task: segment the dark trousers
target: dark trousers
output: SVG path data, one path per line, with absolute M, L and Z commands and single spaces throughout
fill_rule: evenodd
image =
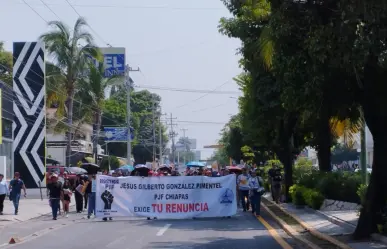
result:
M 84 197 L 84 205 L 85 203 L 84 208 L 87 209 L 88 203 L 88 197 L 89 193 L 85 193 L 83 197 Z
M 249 196 L 249 190 L 239 190 L 239 195 L 242 205 L 242 207 L 244 211 L 248 210 L 250 205 Z M 247 198 L 247 202 L 246 200 Z
M 76 209 L 77 212 L 82 212 L 83 208 L 83 195 L 81 194 L 77 191 L 75 191 L 75 195 Z
M 4 194 L 2 195 L 0 195 L 0 213 L 4 212 L 3 211 L 4 206 L 4 202 L 6 195 Z
M 52 210 L 52 214 L 53 218 L 57 218 L 57 216 L 59 208 L 60 203 L 60 199 L 51 199 L 50 201 Z
M 261 198 L 261 193 L 259 193 L 255 191 L 254 191 L 253 195 L 251 197 L 252 212 L 256 214 L 256 215 L 260 215 Z

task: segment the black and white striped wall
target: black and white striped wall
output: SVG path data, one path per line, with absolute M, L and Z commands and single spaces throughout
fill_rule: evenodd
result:
M 45 148 L 46 130 L 45 107 L 45 48 L 43 43 L 39 42 L 14 42 L 13 47 L 14 64 L 13 73 L 13 86 L 14 96 L 13 109 L 14 113 L 13 132 L 13 148 L 14 172 L 19 172 L 26 185 L 27 188 L 36 188 L 40 185 L 45 186 L 45 163 L 46 153 Z

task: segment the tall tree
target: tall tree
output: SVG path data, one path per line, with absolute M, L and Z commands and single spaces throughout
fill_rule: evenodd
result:
M 132 91 L 131 96 L 131 125 L 134 129 L 135 138 L 132 144 L 133 148 L 133 155 L 136 163 L 145 163 L 153 160 L 153 129 L 155 127 L 155 133 L 157 150 L 157 154 L 160 154 L 159 141 L 159 130 L 161 125 L 162 139 L 162 145 L 161 152 L 165 149 L 168 139 L 165 126 L 159 122 L 158 116 L 158 112 L 155 113 L 155 126 L 153 127 L 153 104 L 159 109 L 161 98 L 157 95 L 145 90 L 143 91 Z M 126 100 L 125 91 L 115 91 L 105 103 L 104 108 L 104 115 L 102 118 L 102 126 L 126 126 L 126 105 L 122 105 Z M 108 145 L 110 154 L 113 154 L 120 157 L 126 157 L 126 143 L 111 143 Z
M 118 78 L 122 78 L 120 76 L 107 78 L 104 77 L 104 71 L 105 71 L 103 63 L 99 63 L 97 67 L 94 63 L 89 63 L 88 68 L 88 72 L 87 76 L 81 79 L 79 86 L 80 87 L 78 95 L 86 102 L 84 103 L 89 105 L 92 113 L 93 119 L 93 131 L 94 135 L 93 140 L 93 151 L 95 162 L 98 162 L 98 148 L 99 134 L 101 129 L 102 115 L 103 108 L 105 100 L 105 89 L 115 83 Z
M 92 35 L 84 29 L 87 24 L 84 18 L 80 17 L 76 21 L 72 31 L 63 23 L 59 21 L 53 21 L 48 24 L 54 29 L 40 36 L 40 39 L 45 42 L 47 51 L 54 59 L 54 63 L 59 70 L 55 72 L 58 80 L 58 85 L 62 86 L 58 89 L 64 89 L 67 95 L 66 100 L 68 132 L 67 135 L 67 150 L 66 165 L 70 165 L 71 149 L 71 144 L 73 133 L 73 117 L 74 97 L 80 81 L 85 75 L 87 63 L 90 57 L 100 59 L 100 53 L 98 49 L 94 44 Z

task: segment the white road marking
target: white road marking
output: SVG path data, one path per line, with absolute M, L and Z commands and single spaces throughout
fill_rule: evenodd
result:
M 156 235 L 157 236 L 161 236 L 168 230 L 171 225 L 172 224 L 167 224 L 162 228 L 160 229 Z
M 108 248 L 115 247 L 119 246 L 119 242 L 120 243 L 124 240 L 125 240 L 127 236 L 123 236 L 119 238 L 114 240 L 105 246 Z

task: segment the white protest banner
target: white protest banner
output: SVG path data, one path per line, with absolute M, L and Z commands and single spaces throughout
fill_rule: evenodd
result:
M 98 175 L 96 189 L 96 217 L 113 217 L 138 216 L 164 218 L 172 218 L 181 219 L 197 217 L 219 217 L 235 215 L 237 210 L 236 193 L 236 180 L 235 175 L 230 175 L 222 177 L 190 176 L 139 177 L 113 177 L 102 175 Z

